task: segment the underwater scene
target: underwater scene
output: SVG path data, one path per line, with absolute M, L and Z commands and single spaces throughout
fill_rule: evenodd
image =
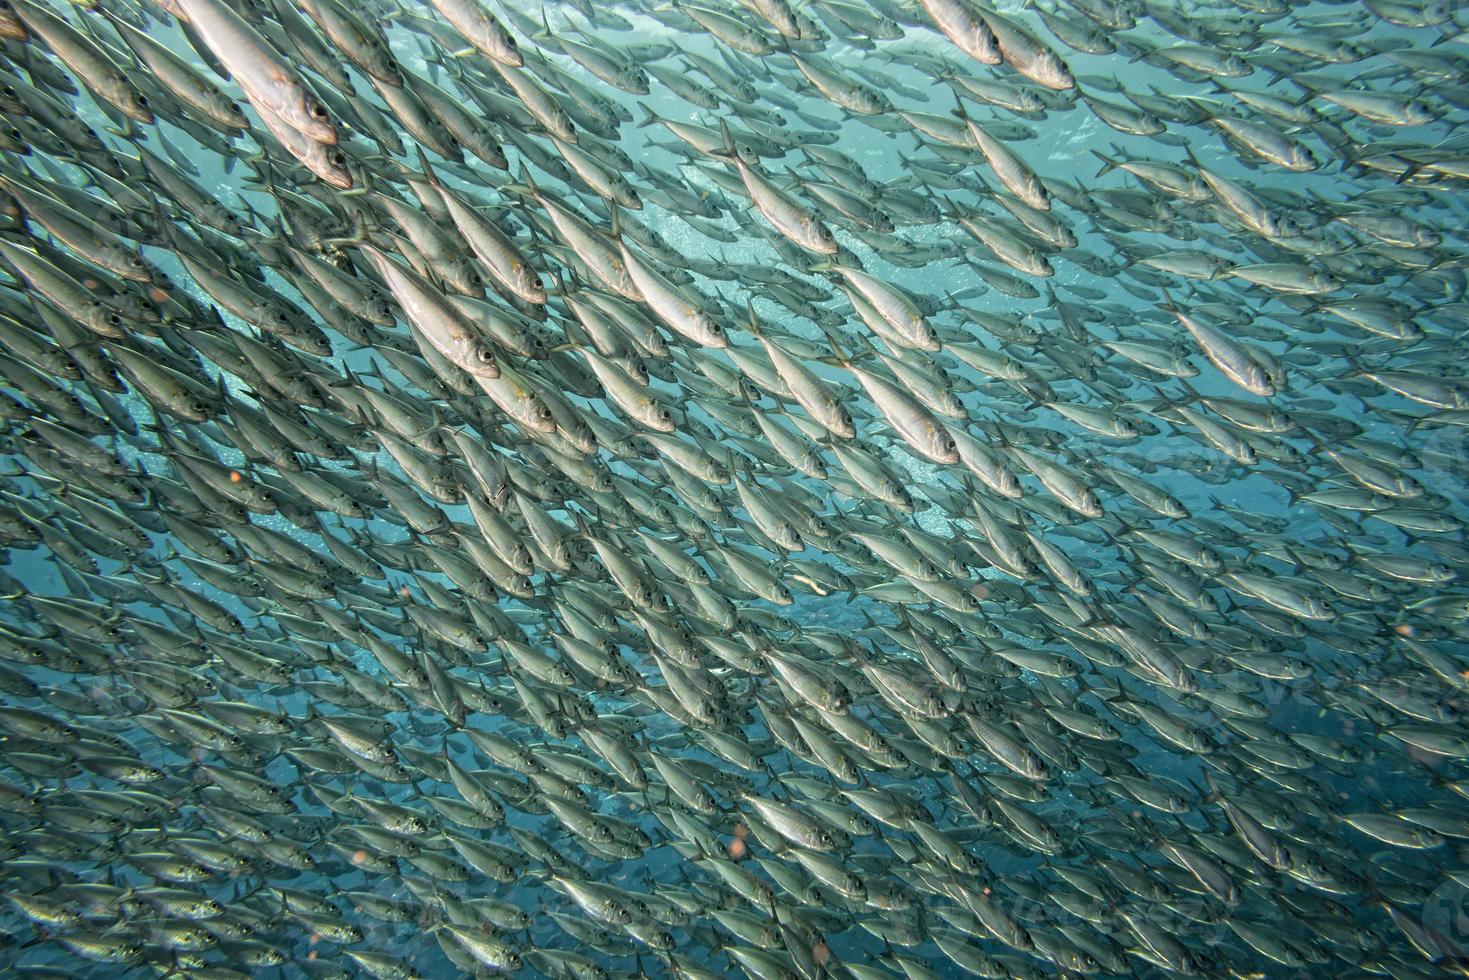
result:
M 1469 976 L 1469 234 L 1469 16 L 1449 0 L 562 0 L 0 0 L 0 975 L 24 978 L 949 978 Z

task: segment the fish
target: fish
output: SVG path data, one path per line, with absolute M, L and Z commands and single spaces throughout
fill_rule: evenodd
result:
M 1 12 L 0 223 L 0 893 L 11 916 L 0 964 L 15 975 L 359 976 L 760 977 L 1447 975 L 1469 961 L 1455 918 L 1469 781 L 1465 478 L 1464 273 L 1461 31 L 1447 6 L 1388 0 L 1330 9 L 1254 0 L 1219 7 L 1095 0 L 999 7 L 985 0 L 787 0 L 307 2 L 17 0 Z

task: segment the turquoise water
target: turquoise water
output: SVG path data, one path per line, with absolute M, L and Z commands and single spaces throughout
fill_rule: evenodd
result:
M 0 870 L 6 971 L 39 976 L 603 976 L 1438 976 L 1464 973 L 1465 703 L 1463 260 L 1463 37 L 1454 8 L 1403 4 L 1037 5 L 999 10 L 941 3 L 468 6 L 104 3 L 7 12 L 4 264 L 3 614 L 0 618 Z

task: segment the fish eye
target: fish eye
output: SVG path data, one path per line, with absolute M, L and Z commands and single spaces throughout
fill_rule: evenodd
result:
M 713 324 L 711 327 L 711 333 L 717 336 L 722 336 L 724 332 L 722 327 L 718 324 Z
M 140 93 L 134 95 L 133 102 L 138 106 L 142 108 L 148 108 L 148 99 Z
M 664 422 L 671 421 L 672 417 L 671 413 L 668 409 L 664 408 L 658 411 L 657 416 L 659 420 Z
M 329 117 L 327 110 L 323 105 L 317 102 L 313 102 L 308 113 L 315 119 L 323 122 L 328 121 Z
M 492 352 L 486 347 L 480 346 L 475 353 L 476 359 L 483 364 L 490 364 L 494 362 L 494 357 Z
M 553 418 L 553 414 L 549 407 L 545 406 L 541 406 L 537 411 L 537 417 L 543 420 L 549 420 Z
M 121 316 L 115 312 L 108 315 L 107 319 L 109 323 L 114 326 L 121 326 L 123 321 Z
M 516 39 L 512 36 L 507 36 L 506 39 L 509 48 L 514 49 L 519 48 Z
M 328 158 L 329 162 L 334 166 L 339 167 L 345 167 L 347 162 L 347 158 L 345 153 L 339 149 L 334 149 L 329 153 Z

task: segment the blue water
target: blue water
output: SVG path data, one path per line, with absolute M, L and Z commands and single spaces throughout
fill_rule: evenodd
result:
M 976 340 L 1002 350 L 1047 380 L 1056 401 L 1113 404 L 1153 430 L 1133 443 L 1108 442 L 949 356 L 942 360 L 975 430 L 1011 425 L 1030 450 L 1054 449 L 1051 456 L 1078 471 L 1096 459 L 1138 475 L 1183 503 L 1193 518 L 1172 524 L 1092 479 L 1108 513 L 1210 539 L 1232 569 L 1268 549 L 1251 571 L 1281 577 L 1303 574 L 1285 548 L 1325 553 L 1373 577 L 1361 554 L 1389 552 L 1463 565 L 1463 532 L 1405 535 L 1383 522 L 1341 523 L 1340 516 L 1290 499 L 1285 485 L 1298 475 L 1304 490 L 1350 484 L 1324 457 L 1324 446 L 1294 433 L 1281 440 L 1298 457 L 1249 467 L 1234 464 L 1184 428 L 1158 419 L 1159 393 L 1179 399 L 1186 389 L 1145 374 L 1100 345 L 1113 339 L 1161 336 L 1202 373 L 1188 384 L 1198 396 L 1264 402 L 1243 392 L 1206 361 L 1161 304 L 1161 293 L 1129 271 L 1151 249 L 1199 249 L 1234 263 L 1278 260 L 1257 239 L 1205 218 L 1202 209 L 1152 198 L 1165 231 L 1129 231 L 1106 216 L 1144 186 L 1120 169 L 1103 175 L 1094 152 L 1185 164 L 1190 154 L 1314 230 L 1330 212 L 1368 193 L 1392 195 L 1387 211 L 1437 229 L 1445 243 L 1395 261 L 1346 236 L 1334 269 L 1344 278 L 1356 251 L 1365 258 L 1342 295 L 1394 298 L 1413 308 L 1428 338 L 1395 346 L 1351 331 L 1312 308 L 1227 278 L 1191 285 L 1159 273 L 1176 299 L 1210 300 L 1240 316 L 1225 329 L 1285 362 L 1288 383 L 1271 403 L 1293 417 L 1313 414 L 1360 427 L 1360 435 L 1412 453 L 1412 472 L 1437 512 L 1463 520 L 1464 443 L 1457 424 L 1409 426 L 1406 420 L 1435 413 L 1374 385 L 1360 375 L 1386 366 L 1462 377 L 1461 183 L 1452 177 L 1401 180 L 1346 165 L 1318 131 L 1294 133 L 1323 165 L 1313 173 L 1290 173 L 1236 151 L 1206 124 L 1170 123 L 1162 139 L 1127 136 L 1105 126 L 1083 104 L 1048 109 L 1043 115 L 1020 117 L 966 98 L 968 114 L 982 124 L 1019 124 L 1034 134 L 1008 143 L 1044 179 L 1089 196 L 1091 215 L 1061 201 L 1050 212 L 1075 232 L 1079 245 L 1050 255 L 1056 274 L 1027 280 L 1041 295 L 1020 300 L 988 286 L 963 262 L 888 263 L 835 218 L 828 219 L 866 270 L 918 296 L 947 339 Z M 1310 977 L 1348 968 L 1395 975 L 1438 975 L 1377 904 L 1378 895 L 1446 943 L 1443 957 L 1463 957 L 1462 863 L 1455 839 L 1425 851 L 1391 848 L 1346 826 L 1338 815 L 1434 806 L 1461 820 L 1463 800 L 1444 784 L 1462 777 L 1459 760 L 1404 749 L 1384 731 L 1414 720 L 1385 708 L 1366 718 L 1361 682 L 1400 679 L 1418 696 L 1455 708 L 1462 692 L 1420 666 L 1402 640 L 1424 641 L 1455 665 L 1464 663 L 1461 620 L 1422 615 L 1413 604 L 1428 598 L 1463 595 L 1457 576 L 1446 585 L 1385 584 L 1380 603 L 1332 596 L 1340 617 L 1329 624 L 1305 623 L 1303 637 L 1274 636 L 1245 618 L 1258 606 L 1210 584 L 1223 612 L 1195 614 L 1211 624 L 1264 636 L 1271 649 L 1305 662 L 1311 676 L 1280 682 L 1228 667 L 1225 640 L 1184 640 L 1178 651 L 1202 687 L 1242 685 L 1269 713 L 1256 724 L 1279 735 L 1314 734 L 1349 742 L 1368 758 L 1359 765 L 1317 765 L 1266 780 L 1239 766 L 1247 740 L 1199 698 L 1178 698 L 1130 673 L 1085 662 L 1049 626 L 1035 601 L 1060 604 L 1060 588 L 1024 592 L 1026 603 L 998 582 L 981 610 L 1004 644 L 1061 653 L 1079 663 L 1081 680 L 1050 680 L 1016 668 L 1002 697 L 1024 691 L 1092 689 L 1079 702 L 1122 731 L 1133 768 L 1183 795 L 1190 809 L 1177 819 L 1113 797 L 1100 787 L 1096 747 L 1075 745 L 1081 766 L 1062 773 L 1053 765 L 1047 802 L 1028 806 L 1065 841 L 1049 858 L 991 828 L 972 833 L 971 851 L 984 869 L 974 882 L 990 889 L 995 903 L 1030 929 L 1080 928 L 1118 943 L 1117 959 L 1142 976 L 1162 971 L 1120 951 L 1135 941 L 1116 908 L 1144 909 L 1194 956 L 1200 974 Z M 661 953 L 615 931 L 601 950 L 586 950 L 549 913 L 581 915 L 548 881 L 549 868 L 524 859 L 521 875 L 509 884 L 471 872 L 468 881 L 434 883 L 405 858 L 387 875 L 353 867 L 351 851 L 333 852 L 322 832 L 343 819 L 297 782 L 298 767 L 268 737 L 258 740 L 259 764 L 249 770 L 290 789 L 295 814 L 282 824 L 317 864 L 299 872 L 263 861 L 237 877 L 215 873 L 195 889 L 233 908 L 281 911 L 271 888 L 294 888 L 328 897 L 363 935 L 346 945 L 283 915 L 256 939 L 288 958 L 281 975 L 356 975 L 345 948 L 378 951 L 405 958 L 425 977 L 460 975 L 429 933 L 443 917 L 424 897 L 439 892 L 462 900 L 491 896 L 519 907 L 533 918 L 530 928 L 501 936 L 524 954 L 542 947 L 590 954 L 604 970 L 673 975 Z M 167 770 L 176 811 L 118 836 L 86 835 L 89 852 L 55 858 L 25 815 L 7 814 L 6 894 L 45 894 L 55 878 L 146 887 L 150 876 L 127 860 L 139 842 L 215 834 L 200 822 L 197 764 L 227 765 L 219 756 L 157 738 L 131 717 L 147 710 L 120 667 L 146 644 L 114 647 L 114 670 L 63 672 L 47 666 L 11 663 L 28 681 L 59 690 L 49 708 L 45 697 L 4 696 L 4 703 L 70 717 L 68 693 L 94 701 L 103 713 L 77 716 L 77 722 L 124 738 L 140 760 Z M 928 205 L 1008 214 L 993 200 L 994 173 L 972 154 L 956 189 L 928 189 L 908 161 L 932 152 L 895 114 L 849 119 L 799 80 L 781 53 L 733 61 L 761 96 L 752 107 L 697 111 L 654 79 L 649 96 L 633 97 L 601 82 L 564 55 L 547 55 L 573 78 L 641 118 L 641 110 L 711 126 L 765 112 L 765 122 L 792 135 L 785 157 L 762 160 L 765 174 L 817 176 L 800 134 L 831 133 L 832 144 L 889 193 L 923 194 Z M 813 324 L 775 304 L 737 265 L 783 268 L 834 298 L 821 304 L 837 313 L 849 334 L 864 330 L 843 299 L 819 274 L 794 266 L 751 230 L 769 230 L 760 214 L 659 145 L 674 138 L 661 127 L 622 123 L 616 147 L 634 161 L 636 187 L 653 192 L 661 183 L 726 202 L 718 226 L 737 239 L 731 244 L 701 234 L 677 215 L 649 203 L 634 217 L 685 258 L 699 288 L 746 351 L 756 348 L 740 324 L 748 300 L 763 320 L 817 344 L 826 342 Z M 1249 79 L 1222 79 L 1223 85 L 1294 97 L 1302 90 L 1272 73 L 1280 56 L 1255 50 L 1257 35 L 1312 36 L 1324 21 L 1361 23 L 1348 40 L 1378 49 L 1362 62 L 1310 66 L 1303 73 L 1317 88 L 1362 82 L 1400 91 L 1419 90 L 1446 110 L 1428 125 L 1389 128 L 1348 121 L 1353 155 L 1400 144 L 1414 150 L 1457 147 L 1456 124 L 1463 117 L 1458 79 L 1421 75 L 1399 81 L 1388 74 L 1392 49 L 1443 53 L 1461 66 L 1459 27 L 1396 27 L 1360 5 L 1309 4 L 1253 29 L 1235 8 L 1221 8 L 1219 25 L 1240 25 L 1233 48 L 1259 64 Z M 674 831 L 649 811 L 663 802 L 661 786 L 646 795 L 584 786 L 594 810 L 638 825 L 653 843 L 640 857 L 601 860 L 573 843 L 554 816 L 517 808 L 505 799 L 506 823 L 483 838 L 514 848 L 509 828 L 536 833 L 589 879 L 656 896 L 678 889 L 709 904 L 718 878 L 672 846 Z M 577 685 L 598 713 L 642 716 L 641 744 L 727 773 L 713 790 L 721 812 L 702 818 L 722 848 L 747 847 L 756 858 L 782 860 L 765 840 L 741 837 L 743 779 L 765 797 L 800 800 L 791 777 L 830 782 L 825 771 L 777 748 L 764 756 L 769 774 L 745 774 L 686 739 L 679 723 L 626 697 Z M 895 913 L 868 905 L 812 924 L 809 954 L 882 972 L 956 976 L 959 971 L 924 931 L 943 926 L 954 901 L 913 892 L 913 909 Z M 924 68 L 941 61 L 962 72 L 1017 81 L 1005 66 L 989 70 L 968 60 L 933 30 L 910 26 L 902 40 L 830 42 L 831 64 L 887 80 L 886 94 L 898 108 L 947 115 L 955 100 Z M 1343 880 L 1356 881 L 1345 895 L 1312 891 L 1252 860 L 1209 797 L 1204 777 L 1229 764 L 1239 777 L 1292 802 L 1273 831 L 1286 846 L 1326 860 Z M 1084 92 L 1119 103 L 1118 90 L 1196 100 L 1196 105 L 1233 106 L 1219 86 L 1131 58 L 1136 46 L 1175 42 L 1153 20 L 1110 35 L 1121 51 L 1101 57 L 1065 49 L 1030 12 L 1011 11 L 1064 57 Z M 1115 523 L 1087 522 L 1055 505 L 1030 513 L 1028 524 L 1096 584 L 1100 602 L 1147 612 L 1128 592 L 1141 574 Z M 675 32 L 658 23 L 668 12 L 616 8 L 626 27 L 569 5 L 547 7 L 547 21 L 559 37 L 577 30 L 606 46 L 657 46 L 657 65 L 684 72 L 681 52 L 718 61 L 734 57 L 703 32 Z M 1184 887 L 1187 881 L 1154 850 L 1134 854 L 1098 829 L 1135 823 L 1142 837 L 1188 842 L 1206 834 L 1233 846 L 1244 862 L 1229 869 L 1245 898 L 1233 911 Z M 1059 885 L 1055 864 L 1103 873 L 1098 858 L 1149 869 L 1167 881 L 1174 906 L 1132 898 L 1109 883 L 1109 915 L 1093 928 L 1048 897 Z M 913 518 L 919 528 L 946 537 L 964 514 L 947 506 L 967 492 L 958 467 L 919 462 L 867 407 L 866 443 L 906 475 L 908 491 L 930 504 Z M 129 563 L 98 557 L 97 573 L 115 585 L 167 568 L 174 580 L 219 604 L 244 622 L 251 637 L 289 644 L 300 628 L 194 577 L 165 535 L 154 535 L 152 553 Z M 164 156 L 156 134 L 164 133 L 198 168 L 197 182 L 233 209 L 255 212 L 259 231 L 273 233 L 276 207 L 240 162 L 228 163 L 163 121 L 132 137 Z M 893 603 L 844 594 L 799 595 L 793 606 L 748 599 L 740 605 L 850 637 L 869 624 L 898 622 Z M 325 667 L 301 667 L 287 685 L 247 682 L 218 667 L 202 667 L 220 686 L 213 698 L 251 701 L 299 720 L 337 712 L 303 684 L 332 677 Z M 476 752 L 440 713 L 421 708 L 384 715 L 403 761 L 415 751 L 509 774 Z M 382 388 L 388 382 L 425 404 L 431 398 L 377 353 L 356 348 L 324 321 L 334 352 L 312 367 L 347 384 Z M 68 975 L 108 975 L 125 968 L 87 963 L 10 910 L 9 969 L 48 964 Z M 1124 685 L 1128 698 L 1161 705 L 1205 734 L 1214 760 L 1199 759 L 1108 706 L 1098 693 Z M 702 912 L 668 917 L 677 952 L 708 970 L 737 975 L 740 968 L 717 947 L 737 944 L 713 918 Z M 939 772 L 901 778 L 875 769 L 863 775 L 919 798 L 933 824 L 966 833 L 973 823 Z M 356 773 L 311 777 L 312 784 L 429 811 L 422 796 L 456 797 L 451 782 L 389 783 Z M 889 828 L 859 838 L 842 858 L 875 881 L 901 877 L 914 834 Z M 41 596 L 74 596 L 73 582 L 47 548 L 10 547 L 12 590 Z M 1223 920 L 1230 916 L 1280 927 L 1321 961 L 1298 967 L 1270 961 L 1242 942 Z M 467 170 L 430 157 L 454 188 L 512 212 L 527 205 L 499 188 L 511 178 L 470 159 Z M 559 579 L 538 571 L 536 600 L 501 600 L 529 643 L 553 652 L 548 604 Z M 558 739 L 507 716 L 473 712 L 465 725 L 597 761 L 576 737 Z M 13 766 L 4 779 L 53 802 L 81 789 L 118 790 L 116 781 L 70 771 L 64 780 Z M 1003 267 L 953 221 L 901 222 L 894 235 L 921 245 L 956 244 L 989 267 Z M 454 92 L 455 74 L 425 62 L 420 41 L 403 24 L 382 20 L 396 58 Z M 1016 318 L 1042 335 L 1036 344 L 1007 344 L 968 324 L 954 305 Z M 459 589 L 431 566 L 374 583 L 420 605 L 433 605 L 435 591 Z M 13 448 L 24 420 L 11 420 L 11 458 L 5 464 L 6 491 L 44 503 L 50 485 L 18 472 L 38 469 Z M 1057 975 L 1044 954 L 1024 956 L 992 938 L 971 941 L 999 961 L 1000 975 Z M 385 519 L 326 519 L 336 536 L 409 545 L 406 529 Z M 414 907 L 406 922 L 384 922 L 354 910 L 344 892 L 363 891 Z M 81 169 L 41 153 L 6 157 L 0 171 L 82 178 Z M 515 699 L 492 648 L 453 668 Z M 690 393 L 666 369 L 654 386 L 691 419 L 719 434 L 715 416 L 694 407 Z M 145 940 L 151 967 L 128 967 L 128 975 L 168 971 L 157 922 L 141 915 L 129 923 Z M 189 631 L 189 616 L 151 602 L 129 602 L 111 611 Z M 910 739 L 887 705 L 862 691 L 852 715 Z M 212 303 L 165 248 L 148 247 L 145 254 L 200 303 Z M 1251 542 L 1236 509 L 1281 522 L 1281 547 Z M 247 974 L 272 975 L 228 941 L 203 961 Z M 962 769 L 974 784 L 973 772 L 1005 773 L 969 739 L 965 724 L 950 720 L 953 733 L 969 741 Z M 322 553 L 318 537 L 277 515 L 250 520 Z M 833 521 L 861 509 L 849 498 L 805 477 Z M 312 464 L 360 477 L 373 465 L 401 476 L 388 453 L 359 454 L 359 464 Z M 118 447 L 126 464 L 157 476 L 170 466 L 158 453 Z M 339 642 L 337 652 L 365 675 L 385 675 L 369 650 Z M 863 927 L 910 921 L 914 944 L 887 944 Z M 180 425 L 158 415 L 134 392 L 121 397 L 138 424 Z M 647 650 L 624 645 L 624 656 L 655 687 L 661 682 Z M 25 630 L 38 617 L 13 595 L 7 601 L 5 625 Z M 740 719 L 739 730 L 752 745 L 770 738 L 758 710 Z M 215 440 L 220 461 L 244 473 L 270 473 Z M 191 61 L 199 60 L 175 29 L 158 24 L 149 29 Z M 107 115 L 83 95 L 76 113 L 103 134 Z M 550 248 L 533 257 L 549 286 L 563 262 Z M 308 300 L 273 268 L 265 280 L 304 308 Z M 528 158 L 508 132 L 502 140 L 515 176 Z M 573 200 L 567 187 L 531 162 L 536 182 Z M 581 213 L 605 228 L 608 214 L 584 192 Z M 856 571 L 815 547 L 792 556 Z M 860 391 L 840 366 L 816 368 L 829 381 Z M 628 481 L 639 471 L 602 451 L 609 470 Z M 730 486 L 723 530 L 745 516 Z M 437 505 L 458 524 L 474 524 L 465 506 Z M 1023 476 L 1027 503 L 1049 495 L 1033 477 Z M 237 397 L 245 397 L 242 380 L 208 367 Z M 568 396 L 583 411 L 617 414 L 592 400 Z M 523 47 L 555 52 L 547 37 L 521 38 Z M 879 656 L 898 657 L 896 648 L 876 633 Z M 736 683 L 771 687 L 767 679 L 734 674 Z M 1333 941 L 1344 932 L 1359 941 L 1360 952 Z M 372 88 L 349 68 L 360 99 Z M 403 638 L 379 629 L 379 639 L 410 648 Z M 102 135 L 117 152 L 128 148 L 117 134 Z M 1396 202 L 1421 191 L 1422 203 L 1403 208 Z M 769 633 L 776 645 L 792 640 L 783 629 Z M 334 643 L 328 629 L 303 638 Z M 92 21 L 80 7 L 67 12 L 73 20 Z M 1324 924 L 1315 935 L 1305 926 L 1313 915 Z M 741 6 L 720 6 L 754 24 Z

